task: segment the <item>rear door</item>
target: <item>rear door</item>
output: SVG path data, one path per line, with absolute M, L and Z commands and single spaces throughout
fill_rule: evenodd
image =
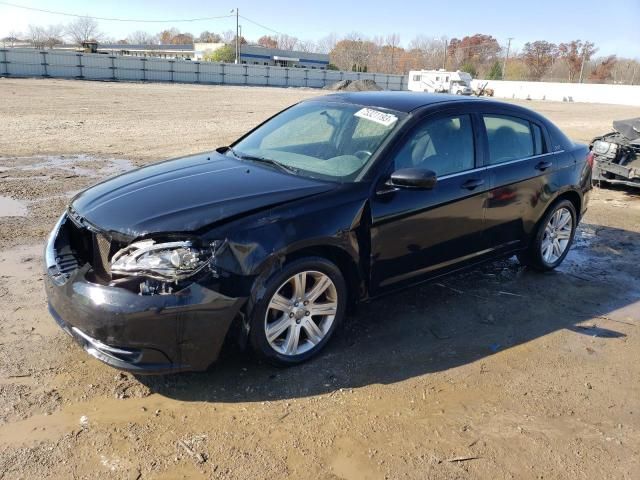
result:
M 487 150 L 485 156 L 490 185 L 485 214 L 486 235 L 489 248 L 496 251 L 517 249 L 526 238 L 547 202 L 551 191 L 549 187 L 550 176 L 554 169 L 554 156 L 548 149 L 549 142 L 543 126 L 534 120 L 518 115 L 497 111 L 481 113 L 481 125 L 484 129 Z

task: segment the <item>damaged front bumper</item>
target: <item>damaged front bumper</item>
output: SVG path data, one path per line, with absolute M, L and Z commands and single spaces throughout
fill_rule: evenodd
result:
M 602 181 L 614 184 L 620 184 L 635 187 L 640 187 L 640 169 L 618 164 L 596 157 L 593 174 L 593 181 Z
M 97 284 L 92 280 L 90 264 L 70 268 L 62 263 L 69 261 L 58 254 L 63 248 L 64 237 L 58 234 L 65 221 L 63 216 L 54 229 L 45 248 L 45 286 L 50 312 L 61 328 L 74 337 L 90 355 L 116 368 L 143 374 L 155 374 L 205 370 L 217 359 L 230 326 L 245 302 L 245 298 L 231 298 L 198 283 L 193 283 L 174 294 L 158 295 L 141 295 L 121 287 Z

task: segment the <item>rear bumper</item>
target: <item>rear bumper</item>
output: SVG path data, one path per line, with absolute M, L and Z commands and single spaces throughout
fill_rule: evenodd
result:
M 246 299 L 240 298 L 230 298 L 197 283 L 192 284 L 177 293 L 169 295 L 138 295 L 124 288 L 96 284 L 87 280 L 87 274 L 91 267 L 87 264 L 63 276 L 57 275 L 48 263 L 55 257 L 55 242 L 57 233 L 54 229 L 47 246 L 45 284 L 50 313 L 61 328 L 71 335 L 90 355 L 116 368 L 142 374 L 157 374 L 204 370 L 217 359 L 229 328 Z

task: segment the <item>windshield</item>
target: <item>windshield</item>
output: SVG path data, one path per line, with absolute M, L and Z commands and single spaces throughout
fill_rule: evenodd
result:
M 394 111 L 348 104 L 309 101 L 299 104 L 281 113 L 235 144 L 228 154 L 243 159 L 268 163 L 284 168 L 296 174 L 338 181 L 351 181 L 367 166 L 376 150 L 396 127 L 405 114 Z

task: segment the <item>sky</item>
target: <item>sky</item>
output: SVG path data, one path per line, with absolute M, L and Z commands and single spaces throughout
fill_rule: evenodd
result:
M 438 38 L 445 36 L 449 38 L 481 33 L 492 35 L 503 45 L 513 36 L 512 48 L 519 50 L 527 41 L 544 40 L 556 43 L 577 39 L 593 41 L 599 49 L 597 56 L 615 54 L 640 60 L 640 0 L 541 0 L 531 1 L 501 0 L 404 1 L 302 0 L 235 0 L 231 1 L 163 0 L 102 0 L 98 2 L 81 0 L 0 0 L 0 39 L 14 32 L 26 32 L 29 25 L 67 24 L 71 17 L 15 8 L 7 3 L 82 15 L 131 19 L 168 20 L 231 15 L 230 11 L 237 7 L 242 15 L 268 28 L 303 39 L 316 40 L 333 32 L 339 36 L 357 32 L 368 37 L 398 33 L 404 46 L 416 35 Z M 99 20 L 100 30 L 114 39 L 124 38 L 133 31 L 142 30 L 152 33 L 172 27 L 198 35 L 203 30 L 218 32 L 235 29 L 235 17 L 202 21 L 158 23 L 124 22 Z M 252 40 L 274 32 L 241 18 L 243 36 Z

